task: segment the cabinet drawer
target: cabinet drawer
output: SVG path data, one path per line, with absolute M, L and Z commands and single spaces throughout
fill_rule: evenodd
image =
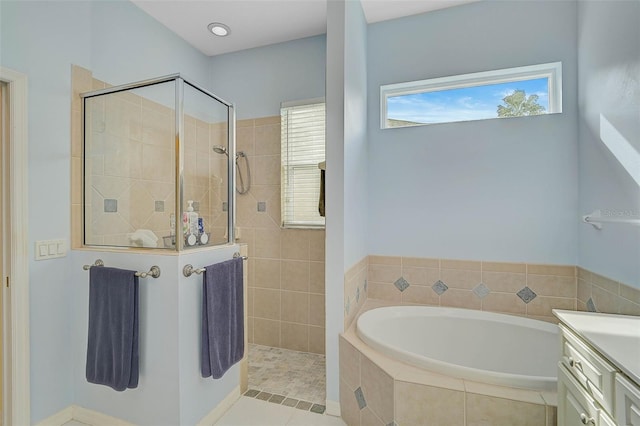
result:
M 582 425 L 599 426 L 600 411 L 592 398 L 567 369 L 562 362 L 558 362 L 558 413 L 557 424 L 565 426 L 577 426 Z
M 562 337 L 561 345 L 562 355 L 561 361 L 572 375 L 603 408 L 609 413 L 613 413 L 613 408 L 615 381 L 615 368 L 594 351 L 583 343 L 569 330 L 561 325 Z
M 616 406 L 615 417 L 618 424 L 626 426 L 640 426 L 640 388 L 621 374 L 616 374 L 616 387 L 615 391 L 616 397 Z

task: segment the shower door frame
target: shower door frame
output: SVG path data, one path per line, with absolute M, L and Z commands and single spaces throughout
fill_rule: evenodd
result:
M 175 73 L 160 77 L 87 92 L 81 93 L 82 141 L 83 150 L 82 175 L 82 245 L 86 247 L 85 238 L 86 229 L 85 225 L 86 205 L 85 170 L 86 155 L 85 146 L 86 131 L 85 114 L 85 100 L 89 98 L 175 81 L 175 143 L 175 200 L 176 236 L 178 232 L 178 220 L 182 217 L 184 201 L 184 113 L 183 109 L 184 103 L 184 88 L 185 84 L 195 89 L 221 103 L 227 107 L 227 136 L 229 155 L 227 171 L 228 181 L 227 189 L 228 193 L 227 230 L 228 236 L 226 245 L 235 244 L 235 220 L 236 208 L 235 185 L 236 164 L 233 160 L 236 154 L 235 131 L 235 105 L 223 99 L 198 85 L 191 82 L 179 73 Z M 175 251 L 179 253 L 185 249 L 184 239 L 176 237 L 176 242 Z M 132 247 L 118 247 L 118 249 L 126 250 Z

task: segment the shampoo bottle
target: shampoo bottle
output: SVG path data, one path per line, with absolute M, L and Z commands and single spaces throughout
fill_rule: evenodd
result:
M 187 200 L 188 205 L 187 212 L 188 217 L 189 229 L 189 233 L 196 236 L 199 234 L 198 229 L 198 213 L 194 211 L 193 204 L 193 200 Z

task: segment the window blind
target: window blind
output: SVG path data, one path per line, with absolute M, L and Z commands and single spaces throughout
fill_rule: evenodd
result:
M 282 227 L 324 227 L 325 218 L 319 215 L 318 207 L 320 192 L 320 170 L 317 165 L 325 159 L 325 102 L 315 102 L 302 105 L 282 106 L 281 111 L 281 130 L 282 198 Z

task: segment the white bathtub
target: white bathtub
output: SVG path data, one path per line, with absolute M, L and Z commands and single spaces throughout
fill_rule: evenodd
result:
M 557 363 L 558 327 L 551 323 L 515 316 L 465 309 L 419 306 L 394 306 L 373 309 L 362 314 L 357 321 L 357 334 L 367 345 L 388 356 L 431 371 L 462 379 L 496 385 L 543 391 L 555 391 L 557 379 Z

